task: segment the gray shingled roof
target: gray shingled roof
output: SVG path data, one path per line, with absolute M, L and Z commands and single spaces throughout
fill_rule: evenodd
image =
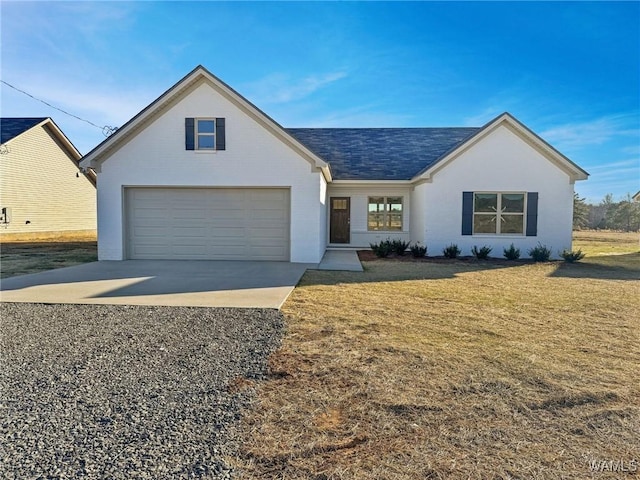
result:
M 34 117 L 32 118 L 0 118 L 0 143 L 4 143 L 12 139 L 48 118 L 49 117 Z
M 330 164 L 333 178 L 337 180 L 409 180 L 477 132 L 481 128 L 287 128 L 286 131 L 312 151 Z

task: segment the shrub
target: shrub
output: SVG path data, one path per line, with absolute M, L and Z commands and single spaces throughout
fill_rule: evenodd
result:
M 576 262 L 584 258 L 585 254 L 580 250 L 575 251 L 571 251 L 564 249 L 560 254 L 560 256 L 566 261 L 564 262 L 572 263 Z
M 427 248 L 426 246 L 422 246 L 418 241 L 417 243 L 411 246 L 410 249 L 411 253 L 413 257 L 418 258 L 425 257 L 427 254 Z
M 376 243 L 370 243 L 371 249 L 377 257 L 383 258 L 387 256 L 393 252 L 391 241 L 389 239 Z
M 404 256 L 406 251 L 410 244 L 410 242 L 405 242 L 399 239 L 394 239 L 396 240 L 391 241 L 391 245 L 392 251 L 396 254 L 400 256 Z
M 509 260 L 516 260 L 520 258 L 520 249 L 515 247 L 513 243 L 512 243 L 508 249 L 504 248 L 503 253 L 504 257 Z
M 475 245 L 471 250 L 472 254 L 478 259 L 485 259 L 489 258 L 489 255 L 492 250 L 492 248 L 486 245 L 479 249 Z
M 545 262 L 549 260 L 551 255 L 551 250 L 544 245 L 538 243 L 536 247 L 531 248 L 528 253 L 532 259 L 536 262 Z
M 453 259 L 457 257 L 461 252 L 457 245 L 455 244 L 451 244 L 443 249 L 443 255 L 447 258 Z

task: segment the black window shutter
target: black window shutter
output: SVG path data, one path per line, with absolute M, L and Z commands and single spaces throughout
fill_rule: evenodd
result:
M 473 225 L 473 192 L 463 192 L 462 213 L 462 235 L 472 235 Z
M 185 118 L 185 146 L 186 150 L 195 150 L 195 139 L 194 118 Z
M 527 201 L 526 224 L 526 236 L 537 236 L 537 229 L 538 207 L 538 192 L 527 192 Z
M 216 150 L 226 150 L 225 127 L 225 118 L 216 118 Z

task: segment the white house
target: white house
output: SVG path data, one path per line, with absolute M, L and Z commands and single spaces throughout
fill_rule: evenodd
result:
M 82 156 L 51 118 L 0 118 L 1 143 L 0 150 L 0 234 L 4 239 L 16 236 L 23 238 L 68 234 L 96 234 L 96 199 L 95 174 L 91 171 L 83 173 L 78 165 Z
M 145 259 L 250 259 L 318 263 L 327 248 L 368 248 L 371 242 L 398 238 L 427 245 L 431 254 L 439 254 L 444 246 L 456 242 L 466 255 L 473 246 L 491 245 L 497 253 L 512 243 L 524 253 L 539 242 L 556 251 L 571 247 L 573 184 L 589 175 L 506 112 L 480 128 L 285 129 L 200 65 L 83 158 L 82 166 L 94 168 L 98 175 L 98 243 L 100 260 Z

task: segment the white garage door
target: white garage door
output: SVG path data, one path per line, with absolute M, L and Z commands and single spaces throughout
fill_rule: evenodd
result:
M 289 189 L 171 188 L 127 188 L 126 195 L 127 226 L 126 230 L 127 246 L 127 257 L 131 259 L 186 259 L 229 260 L 258 260 L 289 261 Z

